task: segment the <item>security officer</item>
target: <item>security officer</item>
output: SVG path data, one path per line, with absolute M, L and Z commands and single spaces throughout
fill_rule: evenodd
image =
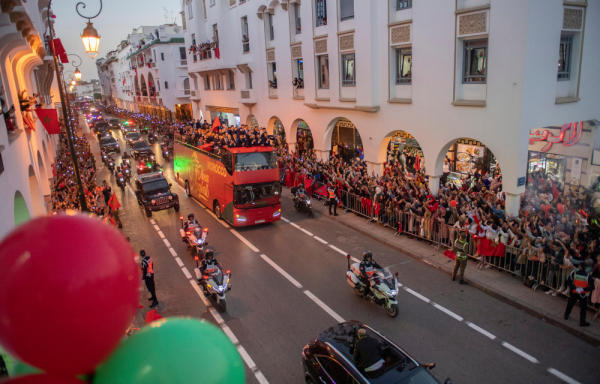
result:
M 144 250 L 140 250 L 140 255 L 142 259 L 140 266 L 143 272 L 143 279 L 149 292 L 150 292 L 151 296 L 148 300 L 151 300 L 152 302 L 150 306 L 151 308 L 157 306 L 158 302 L 156 297 L 155 288 L 153 266 L 153 262 L 151 257 L 147 255 Z
M 221 266 L 219 262 L 214 258 L 213 251 L 209 249 L 208 248 L 205 252 L 204 258 L 201 263 L 199 268 L 202 275 L 203 275 L 206 270 L 209 269 L 217 268 L 221 269 Z
M 333 214 L 334 216 L 338 216 L 337 211 L 337 189 L 333 183 L 330 183 L 327 189 L 329 201 L 330 202 L 329 209 L 329 214 L 332 215 L 331 211 L 333 206 Z
M 363 284 L 365 284 L 365 291 L 363 297 L 367 300 L 369 300 L 369 296 L 371 283 L 370 278 L 373 277 L 376 268 L 378 269 L 382 269 L 382 267 L 372 259 L 372 252 L 366 250 L 363 254 L 363 260 L 360 264 L 359 268 L 361 273 L 360 279 Z
M 571 290 L 564 316 L 564 320 L 568 320 L 570 314 L 576 302 L 579 301 L 580 309 L 580 327 L 586 327 L 590 326 L 590 323 L 586 322 L 586 317 L 588 297 L 594 288 L 594 278 L 586 272 L 584 263 L 580 263 L 577 270 L 572 271 L 567 280 L 570 290 Z
M 456 256 L 453 270 L 452 275 L 453 282 L 460 267 L 460 279 L 459 284 L 468 285 L 468 283 L 464 279 L 464 273 L 467 263 L 467 257 L 468 243 L 466 239 L 466 232 L 462 231 L 460 235 L 459 239 L 456 239 L 453 247 L 453 250 Z

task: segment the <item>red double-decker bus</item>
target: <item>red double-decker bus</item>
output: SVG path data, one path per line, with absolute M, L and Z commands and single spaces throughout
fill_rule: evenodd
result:
M 277 155 L 273 147 L 225 148 L 219 150 L 206 145 L 199 148 L 180 141 L 176 137 L 174 150 L 175 154 L 174 163 L 175 174 L 178 180 L 183 185 L 187 179 L 189 183 L 190 194 L 214 212 L 216 216 L 223 219 L 234 226 L 246 226 L 272 222 L 280 220 L 281 214 L 279 175 L 277 160 Z

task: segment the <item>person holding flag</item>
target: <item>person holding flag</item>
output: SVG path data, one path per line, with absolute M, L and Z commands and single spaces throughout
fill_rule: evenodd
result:
M 115 193 L 113 191 L 112 195 L 108 201 L 108 205 L 110 208 L 113 214 L 113 216 L 115 220 L 118 225 L 118 228 L 122 228 L 123 226 L 121 221 L 119 217 L 119 212 L 118 210 L 121 206 L 119 202 Z

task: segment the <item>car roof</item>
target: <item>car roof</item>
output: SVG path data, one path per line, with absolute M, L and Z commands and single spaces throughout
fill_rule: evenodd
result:
M 145 146 L 148 146 L 148 143 L 145 141 L 141 139 L 140 140 L 134 141 L 132 144 L 132 146 L 136 147 L 135 146 L 136 144 L 141 143 L 145 144 Z
M 116 142 L 115 138 L 112 136 L 105 136 L 100 138 L 100 141 L 114 141 Z
M 136 135 L 140 136 L 141 135 L 137 132 L 131 132 L 126 135 L 127 136 L 131 136 Z
M 143 183 L 144 181 L 148 181 L 164 179 L 166 182 L 166 178 L 159 172 L 151 172 L 145 174 L 137 175 L 136 178 L 137 179 Z
M 368 382 L 372 384 L 386 384 L 399 382 L 414 373 L 414 369 L 421 365 L 398 346 L 377 331 L 365 324 L 361 322 L 353 320 L 335 325 L 320 334 L 317 339 L 322 343 L 334 350 L 358 371 L 355 364 L 353 354 L 349 352 L 352 344 L 352 332 L 358 332 L 359 328 L 364 328 L 368 331 L 368 336 L 375 338 L 383 345 L 388 345 L 397 354 L 401 357 L 401 361 L 397 365 L 397 367 L 391 368 L 382 374 L 376 377 L 367 377 L 364 373 L 359 371 Z M 402 371 L 397 369 L 403 367 Z

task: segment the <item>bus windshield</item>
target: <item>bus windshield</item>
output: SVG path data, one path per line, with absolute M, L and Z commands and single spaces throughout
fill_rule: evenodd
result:
M 273 169 L 278 167 L 277 162 L 277 156 L 275 152 L 252 152 L 250 153 L 237 153 L 235 156 L 235 171 L 247 171 L 254 170 Z
M 279 182 L 270 182 L 265 183 L 246 185 L 239 185 L 234 187 L 234 204 L 236 208 L 255 208 L 279 204 L 280 200 L 279 197 Z

